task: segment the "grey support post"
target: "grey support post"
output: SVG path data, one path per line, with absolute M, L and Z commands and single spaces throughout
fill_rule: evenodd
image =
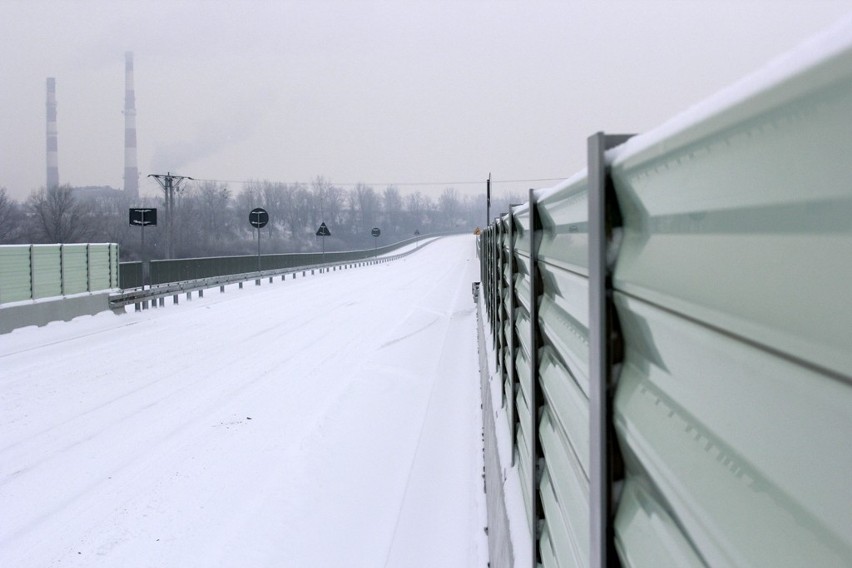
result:
M 624 142 L 631 136 L 598 133 L 588 138 L 589 252 L 589 276 L 590 410 L 590 545 L 590 567 L 595 568 L 606 568 L 619 565 L 614 546 L 614 528 L 613 523 L 615 511 L 614 484 L 616 480 L 617 450 L 613 425 L 612 407 L 615 382 L 614 367 L 621 355 L 618 341 L 616 316 L 612 300 L 612 265 L 607 261 L 608 251 L 612 243 L 612 230 L 618 218 L 618 208 L 611 186 L 605 158 L 605 151 Z
M 540 562 L 540 521 L 542 517 L 542 507 L 539 495 L 540 478 L 543 472 L 543 462 L 538 429 L 540 404 L 539 369 L 539 350 L 542 345 L 541 333 L 538 316 L 538 303 L 543 291 L 542 283 L 538 269 L 538 251 L 542 237 L 542 228 L 538 213 L 538 207 L 534 189 L 529 189 L 530 233 L 530 261 L 529 272 L 531 296 L 530 301 L 530 396 L 529 405 L 531 424 L 529 429 L 530 435 L 530 485 L 527 489 L 531 506 L 532 567 L 536 568 Z
M 509 335 L 507 339 L 508 361 L 507 373 L 509 385 L 507 392 L 505 393 L 508 416 L 510 443 L 510 448 L 515 448 L 515 435 L 517 412 L 515 407 L 517 378 L 516 361 L 518 342 L 515 325 L 516 317 L 516 299 L 515 276 L 517 269 L 515 261 L 515 249 L 514 245 L 515 235 L 514 227 L 515 223 L 514 212 L 510 203 L 508 215 L 508 229 L 507 233 L 508 245 L 509 280 L 508 285 L 508 309 Z M 515 451 L 511 450 L 511 466 L 515 466 Z

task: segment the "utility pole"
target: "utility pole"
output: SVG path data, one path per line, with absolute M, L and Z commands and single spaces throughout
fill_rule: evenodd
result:
M 181 189 L 181 184 L 186 180 L 193 180 L 193 178 L 186 176 L 173 175 L 168 172 L 165 174 L 149 174 L 148 177 L 152 177 L 158 182 L 165 192 L 166 233 L 167 246 L 166 244 L 166 258 L 171 260 L 174 256 L 173 231 L 173 216 L 175 204 L 175 193 Z
M 490 214 L 491 202 L 491 174 L 489 171 L 489 174 L 486 185 L 486 223 L 485 225 L 486 229 L 489 225 L 491 220 Z

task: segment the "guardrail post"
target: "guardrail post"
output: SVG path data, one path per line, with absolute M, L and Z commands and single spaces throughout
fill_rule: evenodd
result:
M 496 370 L 499 372 L 500 384 L 501 400 L 505 402 L 505 368 L 504 359 L 505 355 L 504 350 L 505 346 L 504 329 L 504 278 L 505 265 L 504 250 L 504 234 L 502 216 L 498 216 L 496 224 L 497 232 L 495 276 L 496 299 L 495 303 L 496 309 L 494 321 L 495 335 Z
M 92 280 L 91 257 L 91 253 L 90 244 L 86 244 L 86 266 L 87 288 L 87 292 L 92 292 Z
M 537 567 L 540 562 L 539 540 L 541 535 L 540 526 L 542 506 L 539 496 L 540 479 L 543 472 L 543 461 L 538 430 L 538 426 L 540 418 L 539 353 L 542 343 L 538 314 L 538 304 L 543 291 L 538 269 L 538 251 L 542 236 L 542 228 L 538 213 L 538 207 L 534 189 L 529 189 L 530 230 L 530 319 L 530 372 L 531 378 L 529 403 L 531 424 L 529 430 L 531 436 L 529 461 L 531 482 L 527 489 L 531 506 L 532 532 L 532 566 Z
M 590 564 L 592 568 L 606 568 L 617 565 L 617 556 L 614 546 L 614 520 L 615 506 L 614 483 L 621 477 L 620 466 L 613 425 L 613 396 L 616 377 L 613 367 L 621 355 L 617 335 L 617 321 L 612 299 L 612 266 L 607 260 L 609 248 L 612 242 L 612 228 L 620 224 L 618 211 L 605 160 L 605 151 L 622 143 L 630 137 L 626 135 L 609 135 L 599 132 L 588 138 L 589 252 L 589 275 L 590 415 Z
M 60 295 L 65 297 L 65 271 L 64 244 L 60 244 L 59 247 L 60 278 Z
M 517 265 L 515 261 L 515 232 L 514 228 L 515 222 L 514 213 L 510 204 L 508 216 L 508 223 L 509 269 L 508 312 L 509 330 L 508 343 L 507 347 L 509 360 L 507 374 L 509 385 L 506 403 L 508 415 L 511 456 L 511 466 L 515 466 L 515 430 L 517 414 L 515 406 L 517 382 L 516 360 L 518 343 L 515 324 L 516 318 L 516 299 L 515 276 L 517 272 Z
M 483 252 L 486 257 L 485 265 L 486 269 L 484 276 L 484 300 L 486 308 L 486 314 L 489 326 L 492 317 L 491 294 L 492 270 L 493 256 L 491 235 L 492 229 L 489 224 L 485 229 L 484 233 L 485 237 Z
M 35 299 L 36 276 L 35 274 L 34 251 L 34 245 L 30 244 L 29 247 L 29 261 L 30 283 L 30 299 Z
M 489 321 L 492 338 L 492 348 L 496 348 L 495 317 L 496 319 L 496 302 L 495 298 L 496 294 L 496 237 L 497 233 L 496 222 L 489 226 L 490 232 L 490 243 L 489 241 L 491 262 L 490 261 L 489 280 Z

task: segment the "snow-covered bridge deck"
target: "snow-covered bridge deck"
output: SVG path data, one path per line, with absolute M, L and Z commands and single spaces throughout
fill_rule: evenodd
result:
M 118 316 L 109 313 L 15 331 L 0 340 L 0 566 L 485 566 L 487 552 L 482 471 L 481 417 L 472 282 L 480 279 L 473 236 L 443 239 L 398 262 L 213 293 L 181 305 Z

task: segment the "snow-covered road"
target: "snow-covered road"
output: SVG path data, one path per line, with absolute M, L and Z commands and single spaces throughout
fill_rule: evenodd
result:
M 479 279 L 473 237 L 443 238 L 400 261 L 267 284 L 208 291 L 204 298 L 161 309 L 86 317 L 0 336 L 0 566 L 174 567 L 323 566 L 465 567 L 486 566 L 487 551 L 482 473 L 481 416 L 472 282 Z

